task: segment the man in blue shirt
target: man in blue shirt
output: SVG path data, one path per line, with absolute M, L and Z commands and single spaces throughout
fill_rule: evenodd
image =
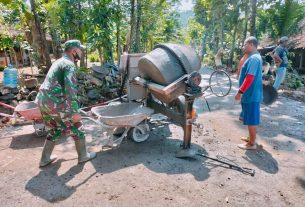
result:
M 279 42 L 279 46 L 276 48 L 273 56 L 275 63 L 277 67 L 276 72 L 276 78 L 273 86 L 277 91 L 279 88 L 281 83 L 284 81 L 288 64 L 288 48 L 287 50 L 288 42 L 288 37 L 284 36 L 285 37 L 280 38 Z
M 247 143 L 243 144 L 239 144 L 238 147 L 245 150 L 256 149 L 256 142 L 255 144 L 256 136 L 256 128 L 260 123 L 260 103 L 262 102 L 263 98 L 262 73 L 262 59 L 260 55 L 257 50 L 258 42 L 255 37 L 250 37 L 245 40 L 244 47 L 244 52 L 249 55 L 248 59 L 245 62 L 242 67 L 239 79 L 239 90 L 235 97 L 235 101 L 241 101 L 242 107 L 243 120 L 243 124 L 248 126 L 249 135 L 249 139 L 246 139 Z

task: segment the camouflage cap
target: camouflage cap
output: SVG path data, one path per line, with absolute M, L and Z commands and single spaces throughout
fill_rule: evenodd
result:
M 284 36 L 280 38 L 279 41 L 281 43 L 283 43 L 289 40 L 290 39 L 286 36 Z
M 85 49 L 86 47 L 84 45 L 83 46 L 79 40 L 69 40 L 65 42 L 64 45 L 64 49 L 67 50 L 73 47 L 74 47 L 81 49 Z

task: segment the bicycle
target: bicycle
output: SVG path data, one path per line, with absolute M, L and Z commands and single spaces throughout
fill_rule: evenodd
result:
M 211 91 L 215 96 L 219 97 L 223 97 L 227 96 L 230 92 L 232 87 L 232 83 L 231 79 L 229 75 L 226 71 L 218 69 L 215 70 L 214 68 L 211 69 L 215 71 L 213 71 L 209 78 L 209 85 L 203 87 L 202 92 L 203 92 L 209 89 L 209 87 Z

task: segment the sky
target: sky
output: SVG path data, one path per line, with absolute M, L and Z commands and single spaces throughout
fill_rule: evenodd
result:
M 194 5 L 193 4 L 192 0 L 181 0 L 181 5 L 179 6 L 179 10 L 181 11 L 185 11 L 192 10 Z

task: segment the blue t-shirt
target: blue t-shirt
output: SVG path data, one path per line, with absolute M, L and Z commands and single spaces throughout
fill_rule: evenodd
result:
M 279 46 L 275 49 L 275 53 L 277 53 L 280 58 L 281 58 L 282 62 L 280 66 L 278 67 L 287 67 L 288 65 L 288 49 L 284 47 L 282 47 L 281 45 Z
M 250 55 L 243 65 L 241 71 L 239 81 L 239 88 L 243 83 L 247 74 L 249 74 L 255 76 L 253 81 L 251 85 L 246 92 L 242 95 L 242 99 L 241 102 L 243 103 L 262 102 L 263 98 L 263 94 L 262 75 L 262 59 L 259 53 L 257 52 L 256 52 L 251 55 Z

